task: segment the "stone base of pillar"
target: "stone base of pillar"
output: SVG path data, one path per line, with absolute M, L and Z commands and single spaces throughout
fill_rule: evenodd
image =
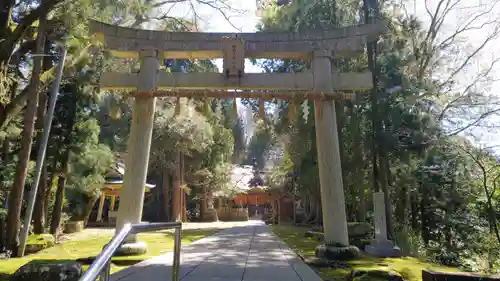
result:
M 124 243 L 121 247 L 119 247 L 115 253 L 115 255 L 120 256 L 125 256 L 142 255 L 146 253 L 147 251 L 147 245 L 146 243 L 141 241 L 137 241 L 137 242 Z
M 323 244 L 316 247 L 315 252 L 316 257 L 320 259 L 333 260 L 351 260 L 359 258 L 361 256 L 361 252 L 358 247 L 354 246 L 339 246 L 327 245 Z
M 370 255 L 377 257 L 401 257 L 402 255 L 400 248 L 395 245 L 393 241 L 389 240 L 384 240 L 386 241 L 373 241 L 369 246 L 368 244 L 365 248 L 365 252 L 369 254 Z

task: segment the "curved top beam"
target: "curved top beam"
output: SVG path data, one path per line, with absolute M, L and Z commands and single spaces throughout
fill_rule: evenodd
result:
M 167 58 L 219 58 L 223 57 L 222 51 L 224 42 L 229 39 L 242 39 L 245 44 L 245 57 L 250 58 L 307 58 L 310 52 L 319 48 L 330 49 L 337 56 L 351 56 L 363 51 L 366 41 L 385 32 L 386 28 L 384 22 L 324 30 L 313 29 L 300 31 L 295 33 L 285 32 L 232 33 L 171 32 L 143 30 L 116 26 L 95 21 L 90 21 L 90 32 L 96 35 L 115 56 L 126 58 L 137 57 L 140 50 L 145 49 L 157 49 Z

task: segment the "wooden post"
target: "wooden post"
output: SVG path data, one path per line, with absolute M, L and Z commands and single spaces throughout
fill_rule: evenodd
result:
M 188 221 L 187 214 L 187 195 L 184 189 L 181 191 L 182 195 L 182 210 L 181 208 L 182 214 L 182 220 L 183 222 L 187 222 Z
M 181 173 L 180 160 L 181 156 L 179 151 L 176 155 L 175 163 L 176 167 L 173 176 L 173 180 L 172 203 L 172 219 L 175 221 L 180 221 L 181 219 L 181 200 L 182 202 L 181 195 L 182 197 L 181 188 Z
M 187 195 L 186 190 L 182 189 L 185 183 L 184 176 L 185 169 L 184 154 L 181 153 L 180 160 L 180 164 L 181 176 L 180 174 L 181 182 L 181 195 L 182 193 L 181 202 L 181 212 L 182 220 L 183 222 L 187 222 Z
M 293 206 L 292 204 L 293 210 L 293 225 L 296 225 L 296 197 L 294 193 L 292 196 L 292 202 Z
M 115 209 L 116 195 L 111 195 L 111 199 L 109 211 L 114 211 Z
M 128 141 L 127 153 L 123 189 L 120 198 L 116 231 L 120 231 L 123 226 L 127 223 L 140 223 L 142 216 L 145 186 L 148 167 L 154 116 L 155 110 L 155 98 L 146 96 L 144 97 L 135 97 L 132 110 L 132 117 L 130 133 Z M 149 92 L 156 90 L 156 79 L 159 66 L 158 50 L 144 50 L 140 52 L 141 65 L 137 89 L 139 91 Z M 137 242 L 137 235 L 129 235 L 127 242 L 132 243 Z
M 103 193 L 100 197 L 100 198 L 98 209 L 96 222 L 101 222 L 102 221 L 103 209 L 105 201 L 105 196 Z
M 277 224 L 280 224 L 281 216 L 281 200 L 278 196 L 277 205 Z
M 171 207 L 169 194 L 171 191 L 171 186 L 170 177 L 168 169 L 165 169 L 162 173 L 162 193 L 163 195 L 162 200 L 163 198 L 162 205 L 162 211 L 163 217 L 165 220 L 169 220 L 171 212 L 170 206 Z
M 333 101 L 315 101 L 315 120 L 317 148 L 320 182 L 323 223 L 325 239 L 326 244 L 334 244 L 349 245 L 348 239 L 347 224 L 341 166 L 335 105 Z M 331 51 L 327 50 L 318 50 L 314 52 L 313 63 L 314 91 L 319 92 L 333 92 L 332 80 L 331 59 Z

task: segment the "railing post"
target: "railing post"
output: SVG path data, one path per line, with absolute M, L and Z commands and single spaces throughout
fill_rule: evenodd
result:
M 111 273 L 111 260 L 115 252 L 126 240 L 129 235 L 144 232 L 149 232 L 174 228 L 174 247 L 172 273 L 172 281 L 179 281 L 180 277 L 180 265 L 181 243 L 182 222 L 175 222 L 175 223 L 137 224 L 132 225 L 128 223 L 124 225 L 122 229 L 114 236 L 110 243 L 104 246 L 103 250 L 92 264 L 79 280 L 80 281 L 94 281 L 98 280 L 103 281 L 109 281 Z
M 173 256 L 172 277 L 172 281 L 179 281 L 180 261 L 181 241 L 181 231 L 182 227 L 180 226 L 175 228 L 174 237 L 174 249 Z
M 109 281 L 110 277 L 111 261 L 110 259 L 105 265 L 99 275 L 100 276 L 99 280 L 102 281 Z

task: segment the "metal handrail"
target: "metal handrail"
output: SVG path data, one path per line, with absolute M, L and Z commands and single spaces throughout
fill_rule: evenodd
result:
M 169 222 L 167 223 L 151 223 L 127 224 L 121 229 L 105 247 L 81 278 L 77 281 L 95 281 L 99 277 L 99 281 L 109 281 L 111 264 L 111 259 L 116 250 L 124 243 L 129 235 L 145 232 L 149 232 L 168 229 L 175 229 L 174 234 L 174 247 L 172 273 L 172 281 L 179 281 L 180 255 L 182 222 Z

